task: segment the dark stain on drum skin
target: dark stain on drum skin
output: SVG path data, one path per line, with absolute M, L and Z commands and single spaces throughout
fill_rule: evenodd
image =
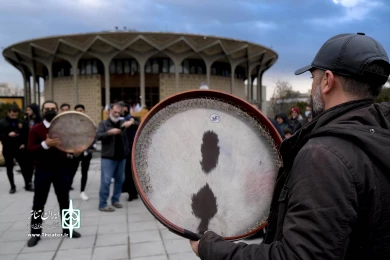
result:
M 202 219 L 198 227 L 198 232 L 203 235 L 205 231 L 207 231 L 210 220 L 214 217 L 218 210 L 217 199 L 214 195 L 213 191 L 210 188 L 208 184 L 207 184 L 199 190 L 197 194 L 193 194 L 192 199 L 192 207 L 193 213 L 197 218 Z
M 218 145 L 219 139 L 217 134 L 212 131 L 208 131 L 203 134 L 203 142 L 201 146 L 202 161 L 200 163 L 204 172 L 204 173 L 209 174 L 217 165 L 220 152 L 220 149 Z

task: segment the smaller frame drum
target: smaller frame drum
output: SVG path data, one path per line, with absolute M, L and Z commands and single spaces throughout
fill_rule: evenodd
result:
M 275 182 L 281 162 L 279 148 L 282 140 L 270 121 L 257 109 L 245 101 L 234 96 L 219 91 L 203 90 L 195 90 L 177 94 L 166 99 L 155 106 L 148 114 L 139 127 L 132 148 L 132 165 L 134 181 L 141 198 L 148 209 L 159 221 L 171 231 L 187 239 L 198 240 L 207 230 L 211 230 L 223 236 L 225 240 L 238 240 L 256 233 L 266 226 Z
M 74 111 L 68 111 L 59 114 L 53 119 L 50 125 L 49 132 L 49 138 L 58 138 L 61 143 L 57 148 L 62 151 L 69 153 L 73 153 L 83 151 L 88 149 L 93 143 L 95 139 L 96 135 L 97 128 L 92 119 L 85 114 L 80 112 Z

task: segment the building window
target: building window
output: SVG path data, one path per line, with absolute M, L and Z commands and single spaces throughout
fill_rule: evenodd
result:
M 131 74 L 133 75 L 137 73 L 138 73 L 138 65 L 137 61 L 133 59 L 131 63 Z
M 152 68 L 150 60 L 149 59 L 146 63 L 145 68 L 144 68 L 146 73 L 151 73 L 152 72 Z
M 81 63 L 80 67 L 81 75 L 85 75 L 86 73 L 86 67 L 85 62 L 81 62 Z
M 92 66 L 91 61 L 87 61 L 86 66 L 86 74 L 88 75 L 92 74 Z
M 184 60 L 183 62 L 183 66 L 182 73 L 187 74 L 189 73 L 189 62 L 188 60 Z
M 203 69 L 201 66 L 198 66 L 198 74 L 204 74 Z
M 214 67 L 212 67 L 211 70 L 211 75 L 217 75 L 217 69 Z
M 112 61 L 110 65 L 110 72 L 111 74 L 115 74 L 116 72 L 116 66 L 114 61 Z
M 122 60 L 117 60 L 116 63 L 116 70 L 117 74 L 122 74 L 123 72 Z
M 169 71 L 169 59 L 165 59 L 163 60 L 162 73 L 168 73 Z
M 124 63 L 124 72 L 125 74 L 129 74 L 131 70 L 130 69 L 130 65 L 129 60 L 125 60 Z
M 157 60 L 153 60 L 152 63 L 152 72 L 156 74 L 160 73 L 159 72 L 159 65 Z
M 175 73 L 176 71 L 175 65 L 173 61 L 170 59 L 170 63 L 169 70 L 170 73 Z M 179 73 L 181 71 L 179 68 Z
M 92 73 L 94 74 L 98 74 L 98 67 L 97 62 L 95 59 L 92 64 Z
M 195 64 L 191 64 L 190 69 L 190 74 L 196 74 L 196 68 Z

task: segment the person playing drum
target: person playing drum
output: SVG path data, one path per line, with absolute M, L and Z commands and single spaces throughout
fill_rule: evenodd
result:
M 313 120 L 288 139 L 283 142 L 280 148 L 284 166 L 280 169 L 270 209 L 265 239 L 261 245 L 250 245 L 225 241 L 220 235 L 207 230 L 200 240 L 190 242 L 194 252 L 202 259 L 207 260 L 272 259 L 276 260 L 299 259 L 372 259 L 381 260 L 390 259 L 390 162 L 388 153 L 390 145 L 390 103 L 375 104 L 375 100 L 389 77 L 390 67 L 388 56 L 381 44 L 363 33 L 336 35 L 325 42 L 310 65 L 295 72 L 296 75 L 309 71 L 313 77 L 312 92 Z
M 66 165 L 70 164 L 70 160 L 75 156 L 79 156 L 82 151 L 74 153 L 73 155 L 60 151 L 57 147 L 60 143 L 60 139 L 52 139 L 48 137 L 49 128 L 53 119 L 57 114 L 58 108 L 57 104 L 53 101 L 45 101 L 42 106 L 42 110 L 44 121 L 35 125 L 30 129 L 28 139 L 28 149 L 33 157 L 35 168 L 35 177 L 34 184 L 35 188 L 33 202 L 31 222 L 31 234 L 33 234 L 28 242 L 28 247 L 33 247 L 39 242 L 42 231 L 42 217 L 44 213 L 44 209 L 50 189 L 51 183 L 53 184 L 60 208 L 60 212 L 65 209 L 69 209 L 69 198 L 70 176 Z M 81 237 L 80 233 L 73 231 L 72 238 L 77 238 Z M 69 235 L 69 229 L 63 229 L 64 235 Z

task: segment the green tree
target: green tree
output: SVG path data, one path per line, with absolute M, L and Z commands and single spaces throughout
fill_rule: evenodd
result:
M 376 100 L 377 103 L 386 102 L 390 102 L 390 88 L 386 87 L 384 87 L 379 95 Z
M 304 111 L 306 110 L 306 106 L 308 106 L 308 103 L 306 102 L 297 102 L 295 105 L 295 107 L 298 107 L 302 115 L 303 117 L 304 115 Z
M 271 100 L 271 107 L 273 114 L 276 114 L 282 111 L 286 112 L 287 111 L 288 111 L 288 115 L 291 108 L 294 104 L 294 99 L 299 97 L 300 93 L 298 91 L 294 91 L 291 86 L 289 82 L 285 81 L 277 81 L 275 87 L 272 99 Z
M 14 105 L 18 107 L 18 106 L 14 101 L 13 104 L 9 103 L 1 103 L 0 106 L 0 119 L 2 119 L 6 117 L 8 113 L 9 108 Z M 19 110 L 20 109 L 19 118 L 21 121 L 24 117 L 24 113 L 22 109 L 20 107 Z

